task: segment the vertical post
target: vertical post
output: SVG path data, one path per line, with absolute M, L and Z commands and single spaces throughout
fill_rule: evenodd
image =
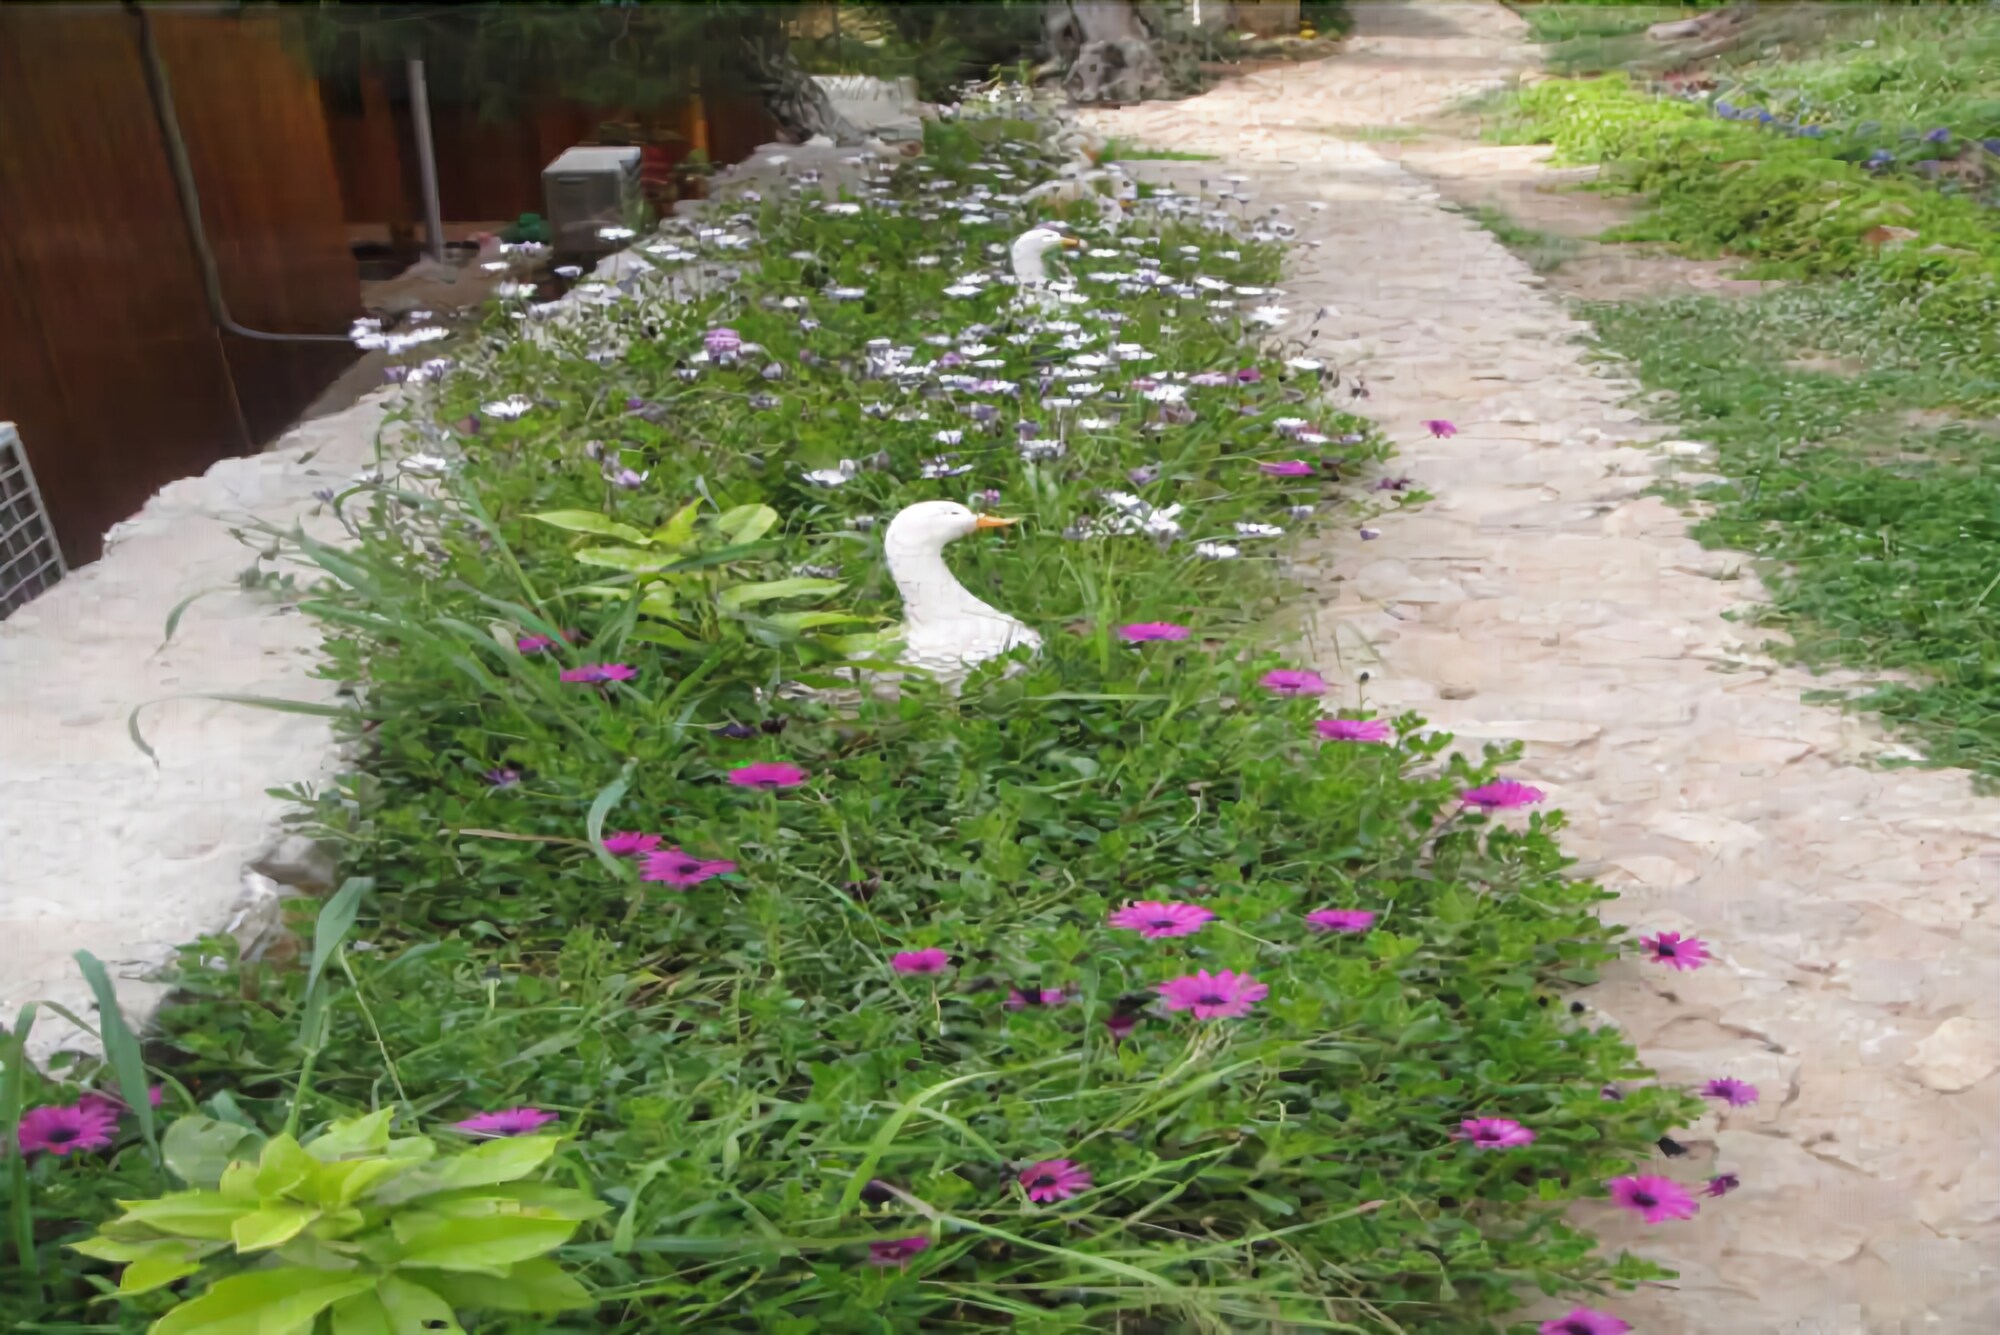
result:
M 444 239 L 438 183 L 423 60 L 412 58 L 406 63 L 423 201 L 426 233 L 425 249 L 431 260 L 441 263 L 444 257 Z

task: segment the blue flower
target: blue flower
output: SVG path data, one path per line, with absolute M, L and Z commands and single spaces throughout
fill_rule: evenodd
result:
M 1726 119 L 1735 119 L 1739 111 L 1729 102 L 1719 99 L 1713 104 L 1716 114 Z
M 1996 156 L 2000 156 L 2000 138 L 1990 138 L 1982 141 L 1982 147 L 1988 152 Z
M 1939 127 L 1926 132 L 1922 137 L 1924 143 L 1943 144 L 1949 142 L 1951 135 L 1950 129 L 1943 127 Z

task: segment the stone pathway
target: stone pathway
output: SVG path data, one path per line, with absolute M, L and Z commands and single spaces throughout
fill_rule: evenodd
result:
M 283 893 L 330 889 L 331 864 L 303 840 L 284 839 L 279 820 L 291 809 L 266 790 L 322 780 L 331 775 L 335 752 L 327 720 L 187 697 L 207 691 L 325 702 L 332 684 L 315 678 L 320 637 L 316 624 L 267 595 L 231 587 L 256 554 L 229 530 L 252 515 L 286 528 L 315 506 L 314 491 L 344 485 L 370 463 L 385 404 L 380 392 L 339 413 L 307 423 L 258 456 L 221 461 L 205 475 L 173 483 L 107 536 L 107 553 L 0 624 L 0 1020 L 11 1027 L 23 1003 L 53 1001 L 95 1024 L 92 995 L 71 956 L 86 948 L 106 963 L 131 1023 L 143 1025 L 163 995 L 146 977 L 199 936 L 227 931 L 252 950 L 278 927 Z M 94 1050 L 94 1044 L 44 1005 L 30 1039 L 38 1062 L 67 1046 Z M 135 746 L 126 729 L 135 705 L 172 698 L 145 711 L 140 725 L 159 758 L 157 769 Z M 172 642 L 161 648 L 166 619 L 183 599 L 206 592 L 186 609 Z M 321 538 L 339 533 L 323 514 L 308 523 Z
M 1641 494 L 1660 470 L 1699 455 L 1695 443 L 1664 443 L 1624 405 L 1634 386 L 1573 342 L 1584 332 L 1514 256 L 1374 148 L 1338 138 L 1328 127 L 1402 125 L 1532 65 L 1523 22 L 1495 3 L 1359 4 L 1357 34 L 1339 57 L 1237 81 L 1191 102 L 1101 113 L 1099 128 L 1136 143 L 1221 154 L 1225 162 L 1139 164 L 1142 175 L 1183 185 L 1242 174 L 1260 206 L 1279 202 L 1312 241 L 1286 290 L 1301 322 L 1330 305 L 1315 349 L 1372 391 L 1355 405 L 1379 421 L 1403 451 L 1397 464 L 1439 499 L 1381 523 L 1379 541 L 1336 543 L 1323 560 L 1341 582 L 1315 627 L 1322 660 L 1387 712 L 1413 707 L 1464 739 L 1522 739 L 1528 755 L 1510 774 L 1543 786 L 1569 817 L 1568 848 L 1622 897 L 1606 913 L 1637 928 L 1701 934 L 1718 955 L 1707 969 L 1680 975 L 1634 961 L 1616 966 L 1590 999 L 1627 1031 L 1665 1080 L 1692 1083 L 1727 1075 L 1760 1085 L 1761 1102 L 1688 1129 L 1689 1155 L 1656 1166 L 1690 1185 L 1726 1170 L 1744 1185 L 1687 1223 L 1647 1228 L 1593 1207 L 1587 1219 L 1607 1240 L 1679 1269 L 1680 1280 L 1603 1302 L 1647 1335 L 1965 1334 L 1992 1330 L 2000 1270 L 2000 927 L 1992 910 L 2000 853 L 2000 799 L 1976 797 L 1962 772 L 1880 771 L 1864 761 L 1885 744 L 1867 723 L 1801 700 L 1820 680 L 1767 663 L 1725 614 L 1758 591 L 1738 556 L 1699 548 L 1675 509 Z M 1422 421 L 1453 420 L 1457 436 L 1432 440 Z

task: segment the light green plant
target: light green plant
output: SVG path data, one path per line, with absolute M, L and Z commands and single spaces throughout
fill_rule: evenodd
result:
M 649 533 L 590 510 L 563 510 L 534 514 L 533 519 L 562 530 L 618 540 L 619 546 L 584 546 L 573 553 L 578 563 L 646 577 L 637 586 L 593 585 L 577 591 L 582 595 L 610 600 L 636 600 L 637 612 L 650 622 L 634 630 L 631 638 L 685 649 L 723 639 L 732 625 L 764 643 L 796 638 L 830 626 L 858 624 L 869 619 L 849 612 L 822 609 L 759 613 L 750 610 L 777 601 L 828 597 L 847 587 L 841 581 L 807 576 L 743 583 L 732 576 L 727 563 L 756 554 L 756 544 L 780 522 L 776 510 L 757 503 L 706 515 L 698 501 L 683 508 L 665 524 Z
M 125 1266 L 116 1293 L 131 1298 L 204 1272 L 212 1278 L 204 1292 L 179 1304 L 150 1328 L 150 1335 L 300 1335 L 329 1330 L 335 1335 L 385 1335 L 406 1330 L 460 1332 L 454 1312 L 473 1308 L 540 1313 L 592 1307 L 592 1295 L 547 1255 L 608 1208 L 586 1192 L 529 1180 L 551 1160 L 561 1137 L 533 1136 L 493 1140 L 460 1153 L 442 1152 L 429 1137 L 391 1137 L 391 1110 L 334 1123 L 304 1145 L 288 1133 L 264 1140 L 252 1128 L 203 1116 L 180 1118 L 162 1138 L 166 1163 L 189 1189 L 146 1200 L 120 1202 L 124 1213 L 73 1250 Z

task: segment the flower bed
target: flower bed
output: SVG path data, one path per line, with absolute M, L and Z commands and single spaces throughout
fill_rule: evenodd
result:
M 1046 289 L 1024 310 L 993 271 L 1028 219 L 1005 200 L 1056 165 L 1036 125 L 998 117 L 932 127 L 927 153 L 843 204 L 801 190 L 641 248 L 670 270 L 707 258 L 755 263 L 687 304 L 600 288 L 547 319 L 515 303 L 464 348 L 411 372 L 406 422 L 431 447 L 336 497 L 357 539 L 346 552 L 290 540 L 332 582 L 305 603 L 328 626 L 330 670 L 354 689 L 360 772 L 303 809 L 356 878 L 321 916 L 310 970 L 244 963 L 217 941 L 190 950 L 158 1054 L 168 1116 L 191 1113 L 168 1159 L 243 1157 L 263 1133 L 393 1110 L 404 1135 L 524 1137 L 515 1177 L 539 1171 L 548 1134 L 568 1137 L 555 1177 L 598 1197 L 603 1218 L 462 1155 L 418 1170 L 371 1121 L 297 1147 L 274 1137 L 235 1202 L 285 1281 L 251 1270 L 210 1289 L 291 1330 L 377 1301 L 441 1319 L 399 1284 L 345 1289 L 344 1181 L 355 1223 L 444 1306 L 563 1307 L 578 1301 L 547 1255 L 590 1290 L 591 1316 L 483 1315 L 477 1329 L 857 1331 L 1017 1328 L 1484 1330 L 1532 1289 L 1570 1294 L 1658 1272 L 1639 1260 L 1598 1258 L 1564 1206 L 1605 1195 L 1655 1221 L 1694 1213 L 1687 1188 L 1633 1171 L 1658 1136 L 1692 1116 L 1692 1095 L 1650 1084 L 1616 1033 L 1577 1022 L 1565 997 L 1617 949 L 1530 788 L 1455 756 L 1415 718 L 1377 719 L 1281 652 L 1286 544 L 1342 515 L 1344 474 L 1382 453 L 1360 424 L 1327 407 L 1315 365 L 1246 348 L 1246 326 L 1277 320 L 1278 234 L 1247 201 L 1153 201 L 1117 235 L 1083 225 L 1075 289 Z M 951 559 L 972 591 L 1041 629 L 1044 648 L 980 670 L 959 696 L 909 680 L 894 701 L 847 697 L 845 668 L 894 656 L 877 528 L 907 503 L 945 498 L 1024 519 L 1011 537 L 960 542 Z M 126 1200 L 171 1189 L 113 1111 L 78 1116 L 94 1133 L 15 1162 L 17 1234 L 33 1235 L 40 1273 L 7 1285 L 0 1312 L 17 1320 L 73 1321 L 149 1226 L 128 1223 L 86 1261 L 65 1250 Z M 170 1282 L 117 1308 L 128 1327 L 253 1262 L 235 1222 Z M 1663 934 L 1644 947 L 1662 965 L 1696 967 L 1702 945 Z M 61 1080 L 25 1091 L 30 1105 L 75 1104 Z M 1620 1330 L 1587 1310 L 1543 1330 Z

